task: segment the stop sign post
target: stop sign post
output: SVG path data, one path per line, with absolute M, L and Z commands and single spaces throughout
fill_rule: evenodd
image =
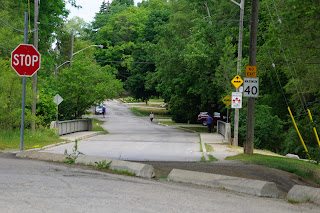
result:
M 12 67 L 16 72 L 19 76 L 32 77 L 40 68 L 41 56 L 39 52 L 37 51 L 33 45 L 25 44 L 20 44 L 16 49 L 12 51 L 11 56 L 11 65 Z
M 40 69 L 41 57 L 40 53 L 37 51 L 33 45 L 25 44 L 19 44 L 16 49 L 12 51 L 11 56 L 11 67 L 15 70 L 18 75 L 23 77 L 22 99 L 21 122 L 20 146 L 20 151 L 24 150 L 23 149 L 24 133 L 24 127 L 25 105 L 25 95 L 26 81 L 26 77 L 31 77 Z M 27 35 L 28 29 L 27 27 L 28 13 L 25 13 L 25 23 L 24 38 L 24 42 L 27 43 Z

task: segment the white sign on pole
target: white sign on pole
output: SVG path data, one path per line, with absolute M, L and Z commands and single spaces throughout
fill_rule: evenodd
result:
M 243 96 L 246 97 L 252 97 L 257 98 L 259 95 L 259 78 L 244 78 L 244 84 L 243 82 L 244 87 Z
M 231 104 L 231 108 L 242 108 L 242 93 L 240 92 L 232 92 Z
M 58 106 L 63 100 L 63 99 L 58 93 L 54 98 L 54 104 L 55 102 Z

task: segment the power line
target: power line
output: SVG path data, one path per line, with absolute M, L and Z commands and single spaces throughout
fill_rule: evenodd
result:
M 139 64 L 155 64 L 155 62 L 136 62 L 122 61 L 116 61 L 102 60 L 96 60 L 94 61 L 100 62 L 115 63 L 120 63 L 118 64 L 122 63 L 126 63 Z
M 271 60 L 273 69 L 276 75 L 278 82 L 280 86 L 281 91 L 287 106 L 289 106 L 284 92 L 283 89 L 280 79 L 278 75 L 276 67 L 272 57 L 269 49 L 264 35 L 262 29 L 260 25 L 259 24 L 261 33 L 263 40 L 264 38 L 264 43 L 266 47 L 269 58 Z
M 1 19 L 0 20 L 0 21 L 4 23 L 4 24 L 17 31 L 24 33 L 24 31 L 22 30 L 20 30 L 12 26 Z
M 297 86 L 293 75 L 286 55 L 280 38 L 278 34 L 278 31 L 277 30 L 272 16 L 271 13 L 270 9 L 268 5 L 268 3 L 266 0 L 266 4 L 269 14 L 270 17 L 274 28 L 276 32 L 277 36 L 281 49 L 282 52 L 284 56 L 284 58 L 287 64 L 288 68 L 289 71 L 293 80 L 293 82 L 297 91 L 297 93 L 299 97 L 301 103 L 304 111 L 305 111 L 306 114 L 307 112 L 305 106 L 305 105 L 302 100 L 301 96 L 302 96 L 302 93 L 300 96 L 300 93 Z
M 24 31 L 16 28 L 9 24 L 4 21 L 5 20 L 0 19 L 1 23 L 2 22 L 9 27 L 17 31 L 24 33 Z M 37 30 L 29 30 L 29 33 L 36 31 Z
M 13 50 L 10 50 L 5 47 L 1 45 L 0 46 L 0 47 L 10 52 Z

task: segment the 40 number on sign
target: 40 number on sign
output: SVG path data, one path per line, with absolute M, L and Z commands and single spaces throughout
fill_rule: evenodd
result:
M 244 87 L 243 96 L 246 97 L 252 97 L 257 98 L 259 95 L 259 78 L 244 78 Z

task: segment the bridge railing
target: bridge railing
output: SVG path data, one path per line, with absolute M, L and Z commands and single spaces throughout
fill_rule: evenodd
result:
M 230 143 L 231 135 L 231 127 L 230 123 L 228 123 L 218 120 L 217 123 L 217 133 L 218 133 L 224 136 L 224 140 L 229 143 Z
M 57 129 L 56 132 L 57 135 L 63 135 L 72 133 L 76 132 L 85 131 L 92 131 L 92 120 L 90 119 L 78 119 L 76 120 L 57 121 L 55 121 L 51 122 L 50 129 L 55 128 Z

